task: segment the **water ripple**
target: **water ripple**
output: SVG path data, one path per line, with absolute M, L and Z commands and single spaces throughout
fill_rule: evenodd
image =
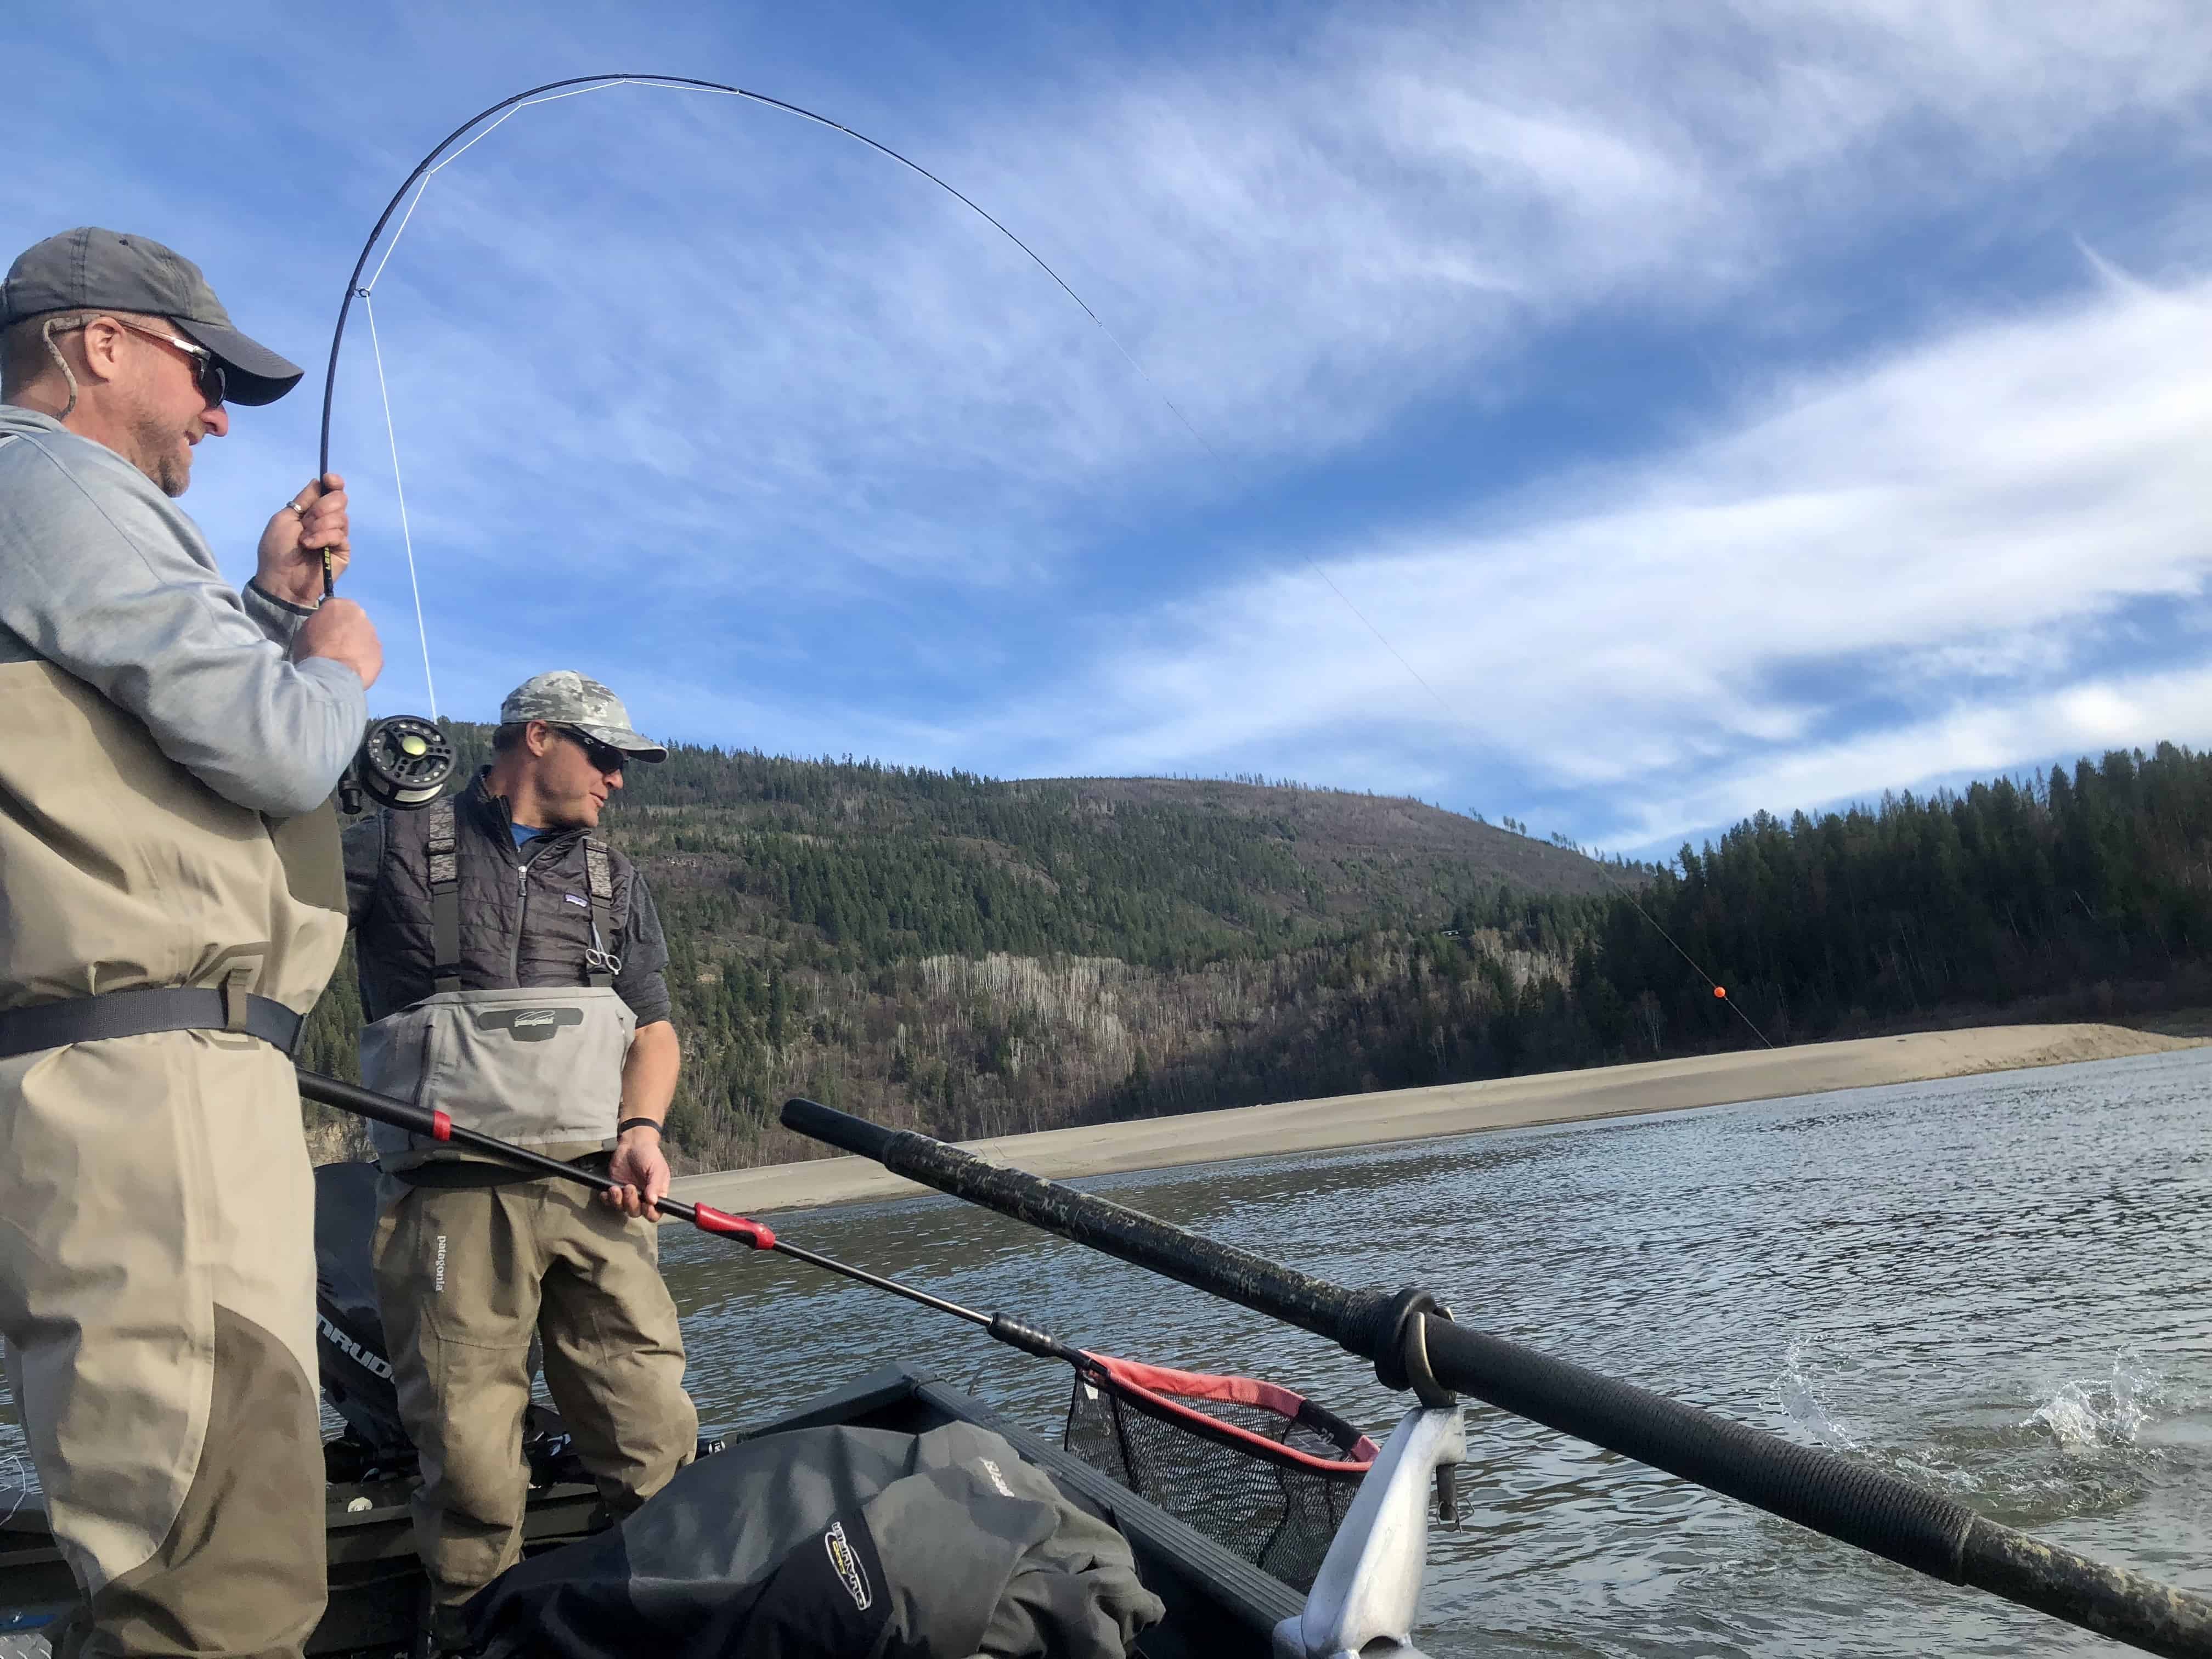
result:
M 1380 1148 L 1118 1176 L 1080 1183 L 1165 1218 L 1352 1285 L 1434 1287 L 1469 1324 L 1945 1492 L 1995 1520 L 2203 1593 L 2212 1589 L 2212 1051 L 2200 1051 Z M 1461 1488 L 1464 1528 L 1435 1537 L 1420 1640 L 1439 1659 L 1507 1656 L 2102 1654 L 2102 1641 L 1984 1596 L 1943 1586 L 1520 1419 L 1474 1408 Z M 1309 1393 L 1371 1430 L 1388 1428 L 1401 1407 L 1359 1362 L 1304 1334 L 949 1200 L 927 1198 L 777 1217 L 792 1240 L 1111 1351 L 1177 1365 L 1265 1375 Z M 741 1425 L 868 1367 L 905 1358 L 1002 1402 L 1016 1419 L 1055 1433 L 1066 1405 L 1066 1370 L 1010 1352 L 963 1326 L 794 1264 L 672 1233 L 664 1258 L 693 1355 L 690 1382 L 708 1421 Z M 22 1442 L 0 1421 L 0 1462 Z

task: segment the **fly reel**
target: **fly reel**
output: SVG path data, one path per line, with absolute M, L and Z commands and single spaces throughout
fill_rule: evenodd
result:
M 368 726 L 361 747 L 339 786 L 340 806 L 349 815 L 361 811 L 363 796 L 379 806 L 409 811 L 427 806 L 438 797 L 454 770 L 456 757 L 448 736 L 433 721 L 418 716 L 398 715 L 375 720 Z

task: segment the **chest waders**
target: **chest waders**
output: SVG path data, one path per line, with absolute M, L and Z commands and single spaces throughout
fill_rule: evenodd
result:
M 612 861 L 604 845 L 586 837 L 583 849 L 593 939 L 580 963 L 580 985 L 468 989 L 461 981 L 460 849 L 456 802 L 448 797 L 428 806 L 425 851 L 434 961 L 432 994 L 366 1027 L 360 1053 L 366 1086 L 447 1114 L 453 1121 L 556 1158 L 571 1159 L 613 1148 L 623 1066 L 637 1021 L 612 986 L 622 961 L 607 948 L 616 935 Z M 385 1170 L 393 1174 L 456 1157 L 449 1147 L 387 1126 L 374 1125 L 371 1137 Z M 523 907 L 515 921 L 517 951 L 527 920 L 531 865 L 516 866 Z

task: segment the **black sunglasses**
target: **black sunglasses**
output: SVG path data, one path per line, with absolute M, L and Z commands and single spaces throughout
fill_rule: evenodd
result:
M 227 397 L 227 374 L 222 363 L 210 349 L 171 332 L 157 331 L 107 313 L 99 313 L 70 319 L 51 318 L 42 326 L 42 337 L 58 363 L 62 361 L 52 343 L 57 333 L 78 331 L 101 316 L 127 331 L 169 346 L 187 357 L 192 366 L 197 386 L 208 407 L 222 406 Z
M 210 406 L 221 406 L 227 398 L 227 377 L 223 366 L 208 349 L 169 332 L 157 332 L 117 317 L 109 319 L 127 331 L 169 346 L 185 356 L 193 364 L 198 387 Z
M 588 763 L 603 774 L 616 774 L 624 770 L 628 757 L 625 751 L 600 741 L 578 728 L 556 724 L 553 729 L 568 737 L 584 750 Z

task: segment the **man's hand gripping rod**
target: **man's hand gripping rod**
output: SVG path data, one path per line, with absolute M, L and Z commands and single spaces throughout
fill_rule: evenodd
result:
M 609 1176 L 534 1152 L 454 1123 L 444 1111 L 427 1109 L 301 1067 L 297 1074 L 302 1097 L 436 1141 L 483 1153 L 513 1167 L 569 1181 L 600 1191 L 611 1191 L 623 1185 Z M 711 1206 L 663 1197 L 655 1207 L 688 1222 L 702 1231 L 732 1237 L 757 1249 L 781 1251 L 813 1260 L 810 1254 L 779 1244 L 772 1230 L 762 1223 L 725 1212 Z
M 713 1206 L 662 1197 L 654 1207 L 688 1222 L 702 1231 L 736 1240 L 756 1249 L 775 1252 L 973 1323 L 998 1340 L 1026 1352 L 1077 1364 L 1088 1363 L 1083 1352 L 1011 1315 L 975 1310 L 781 1240 L 767 1224 L 719 1210 Z M 607 1176 L 530 1151 L 453 1123 L 445 1112 L 426 1109 L 301 1067 L 298 1073 L 301 1097 L 442 1143 L 481 1152 L 511 1166 L 606 1192 L 620 1185 Z

